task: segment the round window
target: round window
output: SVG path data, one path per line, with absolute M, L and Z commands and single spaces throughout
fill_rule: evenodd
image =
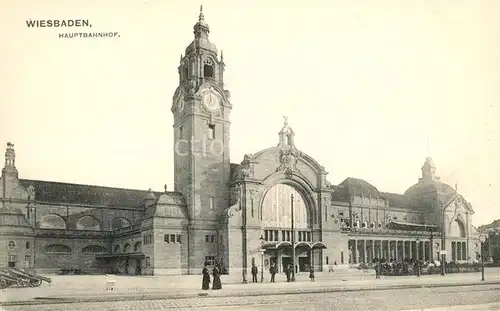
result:
M 9 241 L 8 244 L 8 248 L 11 250 L 15 248 L 15 242 L 13 241 Z

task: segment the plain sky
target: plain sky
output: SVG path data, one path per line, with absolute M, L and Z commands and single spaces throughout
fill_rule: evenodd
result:
M 287 115 L 296 135 L 296 146 L 327 168 L 329 181 L 336 185 L 348 177 L 361 178 L 376 186 L 380 191 L 402 193 L 418 180 L 426 156 L 432 156 L 443 181 L 455 187 L 472 205 L 476 213 L 472 222 L 479 226 L 500 218 L 498 195 L 500 189 L 499 70 L 499 3 L 493 0 L 406 1 L 390 0 L 294 1 L 290 0 L 220 1 L 143 1 L 133 0 L 69 1 L 3 0 L 0 5 L 0 143 L 13 142 L 17 151 L 16 165 L 22 178 L 144 189 L 162 190 L 165 183 L 173 189 L 173 117 L 170 111 L 173 93 L 178 85 L 179 58 L 193 38 L 193 26 L 197 21 L 200 4 L 204 6 L 205 19 L 211 29 L 210 38 L 224 54 L 226 64 L 225 85 L 231 93 L 231 162 L 240 163 L 243 156 L 277 144 L 283 116 Z M 57 34 L 76 30 L 65 28 L 27 28 L 26 19 L 88 19 L 93 27 L 77 31 L 120 32 L 120 38 L 62 39 Z

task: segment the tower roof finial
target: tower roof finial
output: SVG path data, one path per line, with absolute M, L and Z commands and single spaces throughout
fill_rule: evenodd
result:
M 200 5 L 200 10 L 199 19 L 200 23 L 202 21 L 204 21 L 203 7 L 204 6 Z

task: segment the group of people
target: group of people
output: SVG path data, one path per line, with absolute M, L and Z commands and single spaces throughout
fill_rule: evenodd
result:
M 292 265 L 288 265 L 283 267 L 283 272 L 284 272 L 286 276 L 287 282 L 292 282 L 291 277 L 293 272 L 293 268 Z M 277 272 L 277 267 L 273 264 L 272 263 L 269 269 L 269 272 L 271 276 L 270 281 L 270 283 L 275 283 L 275 276 L 278 271 Z M 254 265 L 256 264 L 252 264 L 251 272 L 252 274 L 252 282 L 255 283 L 257 282 L 258 268 Z M 315 276 L 313 267 L 311 266 L 309 270 L 309 277 L 311 281 L 315 281 Z
M 221 278 L 220 280 L 221 271 L 222 271 L 220 266 L 216 263 L 212 271 L 213 280 L 211 281 L 210 274 L 208 269 L 208 265 L 206 262 L 202 271 L 203 278 L 202 279 L 202 290 L 209 290 L 210 288 L 210 283 L 212 283 L 212 289 L 214 290 L 218 290 L 222 289 Z

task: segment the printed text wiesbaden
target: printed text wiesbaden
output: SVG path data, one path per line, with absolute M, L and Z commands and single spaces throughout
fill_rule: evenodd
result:
M 28 19 L 30 20 L 26 20 L 27 27 L 32 27 L 37 28 L 44 27 L 92 27 L 88 19 L 73 19 L 59 20 L 55 19 L 51 20 L 36 20 Z

